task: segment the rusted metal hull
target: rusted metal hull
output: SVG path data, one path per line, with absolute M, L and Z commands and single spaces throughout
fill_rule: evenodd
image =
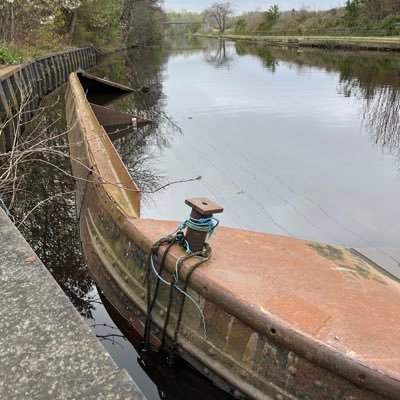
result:
M 179 336 L 177 342 L 179 354 L 203 373 L 238 397 L 260 399 L 400 399 L 400 361 L 397 354 L 400 349 L 400 311 L 400 287 L 398 282 L 352 250 L 264 234 L 220 227 L 213 242 L 213 259 L 193 273 L 188 292 L 199 304 L 207 324 L 207 336 L 204 336 L 201 316 L 193 303 L 186 302 Z M 146 313 L 146 286 L 144 280 L 146 272 L 146 254 L 157 239 L 176 228 L 176 222 L 139 219 L 139 192 L 89 105 L 76 75 L 72 74 L 67 95 L 67 118 L 70 128 L 70 147 L 78 188 L 77 203 L 83 251 L 90 270 L 102 291 L 122 316 L 131 323 L 132 328 L 143 335 Z M 152 345 L 158 346 L 167 308 L 169 288 L 162 284 L 153 313 Z M 167 258 L 165 278 L 171 280 L 176 261 L 183 253 L 182 249 L 174 247 Z M 169 338 L 173 337 L 179 301 L 175 295 L 167 332 Z M 183 277 L 187 274 L 191 264 L 190 259 L 181 270 Z M 157 278 L 151 275 L 153 287 Z

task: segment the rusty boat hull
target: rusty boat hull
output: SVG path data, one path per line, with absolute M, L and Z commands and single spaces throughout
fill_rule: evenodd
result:
M 203 331 L 203 319 L 194 304 L 186 301 L 177 342 L 177 353 L 214 382 L 239 398 L 268 399 L 379 399 L 400 399 L 400 283 L 378 266 L 351 249 L 249 231 L 219 227 L 212 242 L 212 259 L 194 272 L 190 280 L 188 293 L 199 304 L 206 323 L 206 336 Z M 106 297 L 135 332 L 143 335 L 146 317 L 146 256 L 155 240 L 176 229 L 178 222 L 140 219 L 140 191 L 130 176 L 88 101 L 78 75 L 73 73 L 70 77 L 66 98 L 66 107 L 73 172 L 77 179 L 77 206 L 83 252 L 92 275 Z M 152 315 L 151 341 L 155 348 L 159 345 L 168 305 L 169 287 L 161 284 Z M 164 278 L 171 281 L 176 262 L 185 252 L 175 245 L 167 255 Z M 175 296 L 172 304 L 170 320 L 167 330 L 167 345 L 171 345 L 179 308 L 179 297 Z M 181 273 L 184 279 L 194 261 L 188 260 L 183 265 Z M 157 277 L 151 274 L 151 285 L 155 284 Z M 161 247 L 158 260 L 165 248 Z

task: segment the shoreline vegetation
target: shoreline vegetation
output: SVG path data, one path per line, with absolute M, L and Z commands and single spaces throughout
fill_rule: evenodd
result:
M 367 50 L 400 51 L 400 0 L 387 0 L 383 1 L 369 0 L 341 0 L 337 7 L 325 10 L 317 10 L 313 7 L 305 5 L 297 9 L 281 10 L 278 4 L 274 4 L 262 11 L 248 11 L 236 15 L 233 1 L 215 3 L 201 13 L 196 13 L 185 11 L 167 13 L 169 24 L 167 31 L 169 35 L 185 34 L 224 38 L 231 40 L 241 40 L 273 45 L 308 47 L 335 48 L 351 50 Z M 186 25 L 181 25 L 179 21 L 188 21 Z
M 381 2 L 370 0 L 343 0 L 338 7 L 325 10 L 316 10 L 306 4 L 299 9 L 281 10 L 276 3 L 263 11 L 249 11 L 239 14 L 235 13 L 234 3 L 230 1 L 210 3 L 209 7 L 201 12 L 164 10 L 160 0 L 100 0 L 96 2 L 89 0 L 43 0 L 40 5 L 30 0 L 13 0 L 0 5 L 0 65 L 15 65 L 35 57 L 79 47 L 92 45 L 104 52 L 111 52 L 120 49 L 139 46 L 158 45 L 162 43 L 163 36 L 192 35 L 247 41 L 269 45 L 329 48 L 352 50 L 371 50 L 400 52 L 400 0 L 388 0 Z
M 165 14 L 158 0 L 100 0 L 96 1 L 88 0 L 42 0 L 38 2 L 30 0 L 12 0 L 0 3 L 0 65 L 15 65 L 35 57 L 76 48 L 94 46 L 106 52 L 128 47 L 159 44 L 162 39 L 162 25 L 166 18 Z

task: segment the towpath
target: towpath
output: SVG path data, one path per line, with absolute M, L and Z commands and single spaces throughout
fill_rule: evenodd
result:
M 144 400 L 145 398 L 126 371 L 118 368 L 63 292 L 14 225 L 0 208 L 0 370 L 0 396 L 1 400 L 36 399 L 66 400 L 73 399 L 125 399 Z
M 400 52 L 400 36 L 392 37 L 362 37 L 328 36 L 275 36 L 271 35 L 267 36 L 257 35 L 242 35 L 226 33 L 224 34 L 195 34 L 195 36 L 201 36 L 217 38 L 222 38 L 235 41 L 247 41 L 269 45 L 301 47 L 311 47 L 335 49 L 354 50 L 392 51 L 396 52 Z

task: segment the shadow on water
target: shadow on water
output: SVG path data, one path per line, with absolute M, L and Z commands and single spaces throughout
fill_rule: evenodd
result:
M 173 366 L 168 365 L 167 358 L 167 354 L 163 352 L 150 351 L 146 353 L 142 353 L 137 363 L 156 385 L 160 399 L 181 400 L 186 400 L 189 398 L 193 400 L 217 399 L 222 400 L 234 398 L 230 394 L 226 393 L 217 387 L 208 379 L 194 370 L 191 366 L 182 359 L 178 357 L 175 361 Z M 100 294 L 100 297 L 105 308 L 112 319 L 121 331 L 139 353 L 142 345 L 142 337 L 136 333 L 122 317 L 108 300 Z
M 91 318 L 94 307 L 87 294 L 92 290 L 94 283 L 85 265 L 81 252 L 79 234 L 76 221 L 75 202 L 75 180 L 69 175 L 70 171 L 70 161 L 68 157 L 68 148 L 65 131 L 63 91 L 59 91 L 43 100 L 41 107 L 47 107 L 37 114 L 24 136 L 24 140 L 29 142 L 23 148 L 37 145 L 48 150 L 35 153 L 18 167 L 18 185 L 15 189 L 13 199 L 7 198 L 9 205 L 12 201 L 11 211 L 21 232 L 67 295 L 80 313 L 86 318 Z
M 166 102 L 163 86 L 167 61 L 173 56 L 200 54 L 208 65 L 221 69 L 233 68 L 236 58 L 247 55 L 256 56 L 270 73 L 276 73 L 281 63 L 287 63 L 302 72 L 312 67 L 339 74 L 338 93 L 346 97 L 353 96 L 361 101 L 362 107 L 362 118 L 374 143 L 394 155 L 400 166 L 399 94 L 400 84 L 400 57 L 392 55 L 361 53 L 356 56 L 352 53 L 272 48 L 240 43 L 234 45 L 225 41 L 175 38 L 167 42 L 164 49 L 159 48 L 137 49 L 125 54 L 121 53 L 107 58 L 93 73 L 132 87 L 136 90 L 133 94 L 114 103 L 113 108 L 152 119 L 153 123 L 139 131 L 122 136 L 114 144 L 132 175 L 141 188 L 147 192 L 154 191 L 168 179 L 155 165 L 152 155 L 155 149 L 167 149 L 172 139 L 182 133 L 165 112 Z M 86 268 L 81 252 L 74 197 L 75 183 L 71 176 L 68 156 L 45 151 L 34 155 L 29 163 L 22 164 L 18 171 L 19 183 L 12 202 L 12 212 L 17 222 L 22 222 L 20 230 L 78 310 L 90 323 L 97 326 L 96 333 L 100 336 L 107 336 L 98 326 L 102 324 L 102 316 L 98 314 L 97 293 L 93 281 Z M 135 377 L 141 367 L 158 387 L 158 396 L 148 395 L 152 391 L 145 385 L 140 387 L 149 398 L 176 399 L 224 399 L 229 397 L 185 364 L 178 364 L 176 370 L 165 366 L 165 360 L 156 354 L 136 361 L 137 355 L 132 352 L 130 373 Z M 44 99 L 42 106 L 49 106 L 38 115 L 29 130 L 35 133 L 35 142 L 46 141 L 46 146 L 56 146 L 66 154 L 68 149 L 65 132 L 63 89 Z M 126 332 L 125 322 L 115 315 L 110 305 L 104 304 L 122 332 Z M 128 336 L 136 348 L 141 339 Z M 144 195 L 145 201 L 151 202 L 151 195 Z M 114 354 L 117 364 L 120 359 Z M 115 351 L 109 346 L 111 354 Z

